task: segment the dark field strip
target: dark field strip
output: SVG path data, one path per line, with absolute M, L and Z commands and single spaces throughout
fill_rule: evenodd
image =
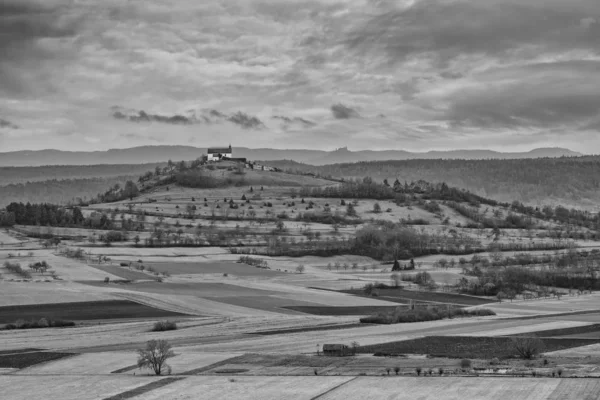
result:
M 74 353 L 46 352 L 43 352 L 26 352 L 0 355 L 0 368 L 14 368 L 23 369 L 40 363 L 57 360 L 63 358 L 75 355 Z
M 309 314 L 323 316 L 362 316 L 374 314 L 380 312 L 385 313 L 394 311 L 398 306 L 342 306 L 338 307 L 332 306 L 287 306 L 282 308 L 284 308 Z
M 584 334 L 591 333 L 600 332 L 600 324 L 594 324 L 594 325 L 557 329 L 540 331 L 530 332 L 524 334 L 520 334 L 508 335 L 506 336 L 528 336 L 547 337 L 551 337 L 571 335 Z
M 408 304 L 411 300 L 416 301 L 425 302 L 446 303 L 467 306 L 474 306 L 492 303 L 496 301 L 488 299 L 467 296 L 458 294 L 422 291 L 416 291 L 392 288 L 387 288 L 385 289 L 376 289 L 378 294 L 377 298 L 388 301 L 392 301 L 404 304 Z M 341 292 L 355 295 L 363 297 L 370 297 L 365 294 L 363 290 L 359 289 L 355 289 L 353 290 L 342 290 Z
M 36 352 L 41 351 L 44 349 L 34 348 L 26 348 L 22 349 L 8 350 L 0 351 L 0 355 L 15 354 L 25 353 L 32 352 Z
M 111 374 L 115 374 L 132 371 L 133 370 L 138 368 L 138 366 L 136 365 L 132 365 L 130 366 L 125 367 L 112 371 L 111 370 Z
M 236 360 L 244 360 L 246 356 L 235 356 L 231 358 L 224 360 L 219 361 L 209 365 L 186 371 L 176 375 L 196 375 L 213 369 L 222 366 L 230 364 L 236 364 Z
M 561 313 L 545 314 L 528 316 L 518 317 L 512 317 L 498 318 L 501 319 L 519 320 L 542 319 L 556 317 L 560 317 L 577 315 L 598 314 L 600 315 L 600 309 L 594 310 L 589 310 L 569 312 Z
M 487 359 L 495 357 L 502 358 L 510 358 L 517 355 L 511 337 L 476 337 L 430 336 L 424 338 L 371 345 L 359 347 L 357 351 L 361 353 L 374 353 L 380 355 L 425 354 L 437 357 L 460 358 L 472 358 Z M 547 352 L 600 343 L 599 339 L 542 338 L 544 345 L 543 351 Z
M 126 300 L 108 300 L 106 301 L 80 302 L 70 303 L 57 303 L 33 305 L 25 305 L 0 307 L 0 324 L 12 323 L 20 319 L 27 320 L 38 320 L 41 318 L 55 319 L 78 320 L 120 319 L 127 318 L 153 318 L 177 316 L 188 316 L 185 314 L 178 313 L 154 308 L 130 301 Z
M 358 327 L 362 327 L 365 325 L 358 323 L 354 324 L 336 325 L 321 326 L 300 328 L 294 328 L 273 330 L 269 330 L 253 332 L 247 334 L 254 335 L 272 335 L 294 333 L 317 331 L 333 330 L 353 328 Z
M 126 400 L 142 394 L 147 393 L 151 391 L 165 386 L 185 378 L 170 377 L 155 381 L 150 383 L 128 391 L 112 396 L 102 399 L 105 400 Z

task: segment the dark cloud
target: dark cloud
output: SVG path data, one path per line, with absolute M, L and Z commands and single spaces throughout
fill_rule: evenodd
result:
M 184 115 L 178 114 L 170 115 L 152 114 L 142 110 L 137 111 L 116 106 L 111 107 L 113 118 L 138 123 L 149 123 L 153 122 L 160 123 L 178 125 L 209 124 L 216 124 L 225 122 L 229 122 L 239 126 L 245 129 L 261 129 L 265 127 L 262 121 L 258 118 L 239 111 L 235 113 L 228 115 L 213 109 L 208 109 L 196 111 L 190 110 Z
M 48 81 L 50 71 L 44 71 L 43 66 L 47 60 L 61 60 L 66 62 L 67 54 L 64 48 L 54 46 L 46 47 L 47 43 L 40 42 L 41 39 L 57 39 L 75 36 L 83 18 L 72 16 L 68 10 L 69 1 L 61 0 L 1 0 L 0 8 L 0 92 L 19 93 L 34 89 L 40 90 L 41 86 L 51 85 Z M 47 81 L 35 88 L 36 84 L 33 80 Z M 61 67 L 56 66 L 56 71 Z
M 331 106 L 331 111 L 333 115 L 336 119 L 341 119 L 360 118 L 360 116 L 357 111 L 349 107 L 342 104 L 343 103 L 339 103 Z
M 189 125 L 195 122 L 186 117 L 182 115 L 165 116 L 156 114 L 149 114 L 142 110 L 134 115 L 127 115 L 120 111 L 114 111 L 113 118 L 123 120 L 128 120 L 128 121 L 141 123 L 142 122 L 155 122 L 171 124 L 180 125 Z
M 440 63 L 461 55 L 477 53 L 491 55 L 499 55 L 528 46 L 535 46 L 537 52 L 559 49 L 565 50 L 582 49 L 600 51 L 600 24 L 589 19 L 592 12 L 600 17 L 600 2 L 593 0 L 576 0 L 565 2 L 535 0 L 511 1 L 458 1 L 430 0 L 417 2 L 407 9 L 386 10 L 350 31 L 345 42 L 348 48 L 363 56 L 374 53 L 384 53 L 390 62 L 404 61 L 412 55 L 427 54 Z
M 473 89 L 464 89 L 452 94 L 449 108 L 442 118 L 446 120 L 456 127 L 468 126 L 473 127 L 502 128 L 512 129 L 519 128 L 550 128 L 570 125 L 573 129 L 584 125 L 592 126 L 590 121 L 600 119 L 600 61 L 571 61 L 528 65 L 523 67 L 508 68 L 490 72 L 482 77 L 483 83 L 490 76 L 495 80 L 505 79 L 510 83 L 489 85 L 483 84 Z
M 281 124 L 282 129 L 286 130 L 296 128 L 309 128 L 313 127 L 317 125 L 316 123 L 303 118 L 297 117 L 292 118 L 284 116 L 273 116 L 272 119 L 280 121 L 280 126 Z
M 17 129 L 19 129 L 19 127 L 11 122 L 5 119 L 0 118 L 0 128 Z

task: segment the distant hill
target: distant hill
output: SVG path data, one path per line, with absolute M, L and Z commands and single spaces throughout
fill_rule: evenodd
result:
M 405 160 L 412 159 L 517 159 L 574 156 L 581 156 L 581 153 L 562 148 L 540 148 L 525 152 L 504 153 L 488 150 L 467 150 L 433 151 L 418 153 L 399 150 L 373 151 L 369 150 L 353 151 L 343 148 L 331 152 L 315 150 L 285 150 L 265 148 L 253 149 L 234 146 L 234 157 L 245 157 L 252 160 L 280 160 L 285 159 L 315 165 L 369 161 Z M 105 151 L 83 152 L 75 152 L 55 150 L 27 151 L 20 151 L 0 153 L 0 167 L 40 166 L 49 165 L 84 165 L 107 164 L 139 164 L 164 162 L 170 159 L 174 160 L 193 160 L 206 153 L 207 148 L 201 148 L 189 146 L 142 146 L 124 149 L 112 149 Z
M 468 190 L 481 196 L 509 202 L 515 200 L 537 205 L 545 204 L 584 207 L 590 210 L 599 211 L 600 191 L 600 158 L 590 156 L 580 157 L 521 159 L 502 160 L 494 159 L 488 160 L 442 159 L 432 160 L 423 159 L 407 160 L 377 161 L 350 163 L 341 163 L 318 166 L 300 163 L 288 160 L 268 161 L 264 163 L 284 170 L 335 177 L 361 179 L 368 176 L 379 182 L 387 179 L 390 184 L 397 179 L 402 183 L 420 180 L 432 182 L 445 182 L 450 185 Z

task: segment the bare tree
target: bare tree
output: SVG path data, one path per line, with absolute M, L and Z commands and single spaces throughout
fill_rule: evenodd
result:
M 157 375 L 161 375 L 163 368 L 167 368 L 170 374 L 170 367 L 166 363 L 167 359 L 175 356 L 175 353 L 171 349 L 171 345 L 165 340 L 151 340 L 146 343 L 145 349 L 138 349 L 138 357 L 137 364 L 138 368 L 145 368 L 150 369 Z
M 536 337 L 514 337 L 513 340 L 513 344 L 515 349 L 522 358 L 527 359 L 531 359 L 542 352 L 544 345 L 543 341 Z

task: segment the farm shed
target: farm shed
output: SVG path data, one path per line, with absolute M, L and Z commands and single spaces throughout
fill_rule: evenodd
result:
M 324 344 L 323 347 L 323 354 L 327 356 L 343 356 L 350 355 L 353 353 L 352 352 L 349 346 L 342 344 Z

